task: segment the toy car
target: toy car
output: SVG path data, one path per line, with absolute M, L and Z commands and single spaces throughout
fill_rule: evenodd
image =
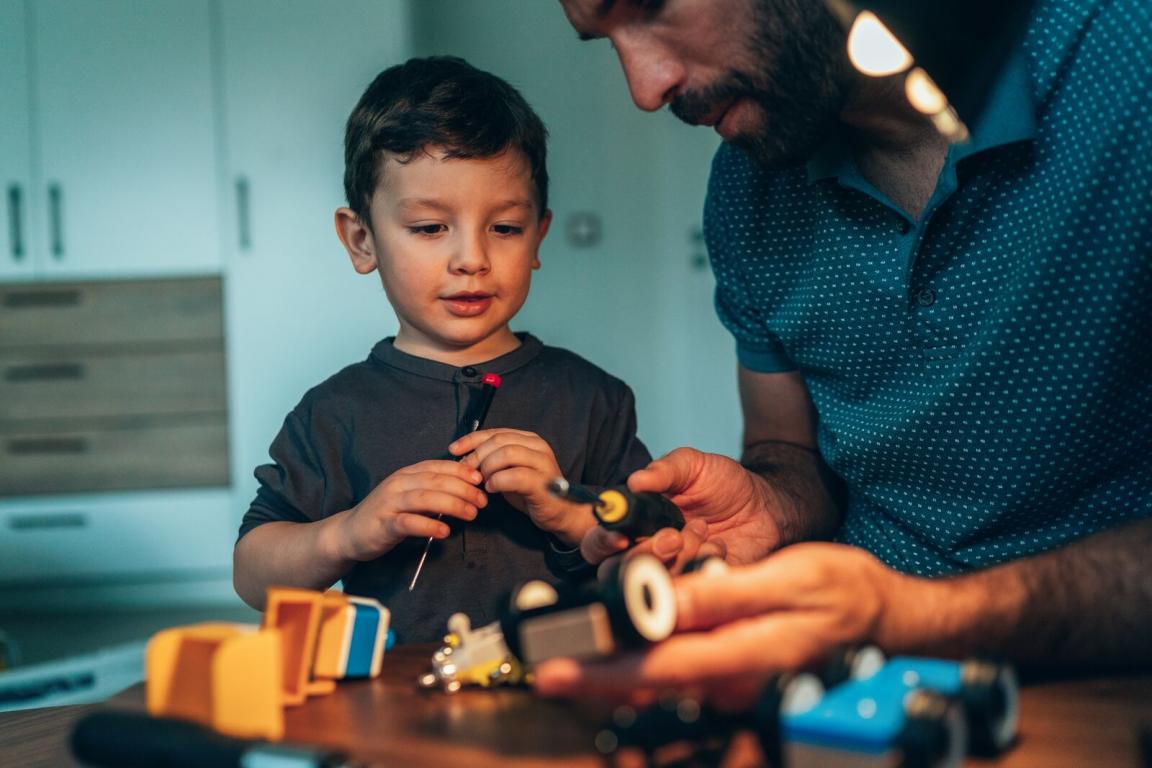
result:
M 486 686 L 524 682 L 527 674 L 525 669 L 549 658 L 565 656 L 583 658 L 608 656 L 623 648 L 659 641 L 670 635 L 676 624 L 676 601 L 669 572 L 659 560 L 648 554 L 622 559 L 600 583 L 554 587 L 542 581 L 529 581 L 514 592 L 508 611 L 499 621 L 473 631 L 467 617 L 460 613 L 451 617 L 445 643 L 433 656 L 432 669 L 418 680 L 423 688 L 439 687 L 453 693 L 466 684 Z
M 766 687 L 757 706 L 751 711 L 733 714 L 715 712 L 690 699 L 672 699 L 638 713 L 619 709 L 595 741 L 598 749 L 609 757 L 638 750 L 650 765 L 671 745 L 716 763 L 736 731 L 755 731 L 769 765 L 785 767 L 839 765 L 867 768 L 944 768 L 959 765 L 968 751 L 970 730 L 974 735 L 973 746 L 987 755 L 1005 750 L 1015 736 L 1017 688 L 1012 668 L 983 661 L 958 662 L 938 659 L 903 657 L 888 660 L 872 646 L 838 654 L 824 678 L 808 673 L 780 675 Z
M 451 615 L 448 624 L 449 633 L 444 637 L 444 645 L 433 654 L 431 669 L 419 677 L 418 684 L 425 689 L 439 687 L 450 693 L 456 692 L 464 685 L 487 687 L 498 685 L 515 685 L 525 682 L 525 673 L 521 664 L 508 650 L 497 622 L 472 631 L 470 619 L 463 612 Z

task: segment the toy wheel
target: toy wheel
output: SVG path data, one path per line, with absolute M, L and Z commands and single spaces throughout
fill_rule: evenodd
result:
M 995 756 L 1007 749 L 1016 736 L 1018 721 L 1018 698 L 1019 688 L 1016 676 L 1011 667 L 982 660 L 964 662 L 961 672 L 962 683 L 961 698 L 971 733 L 971 740 L 974 753 L 984 756 Z
M 533 580 L 525 583 L 515 590 L 511 600 L 512 608 L 517 611 L 523 611 L 555 604 L 559 598 L 556 589 L 545 581 Z
M 897 740 L 903 755 L 902 768 L 960 768 L 967 749 L 967 727 L 960 707 L 954 701 L 939 693 L 920 689 L 910 693 L 905 701 L 906 722 Z
M 771 678 L 763 690 L 754 709 L 752 726 L 758 738 L 766 762 L 774 768 L 785 768 L 782 745 L 781 720 L 783 716 L 804 712 L 817 705 L 823 697 L 825 689 L 819 678 L 809 673 L 787 673 Z
M 883 666 L 886 660 L 885 654 L 875 645 L 854 645 L 839 648 L 829 656 L 821 678 L 826 687 L 830 688 L 850 680 L 865 680 L 876 674 Z
M 650 642 L 656 642 L 667 638 L 673 631 L 676 621 L 676 599 L 670 575 L 662 563 L 653 556 L 641 555 L 626 560 L 623 564 L 619 575 L 625 610 L 632 625 L 639 635 Z

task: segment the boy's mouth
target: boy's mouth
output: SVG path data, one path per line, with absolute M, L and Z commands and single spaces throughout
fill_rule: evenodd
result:
M 492 302 L 492 294 L 481 292 L 458 292 L 441 298 L 450 314 L 462 317 L 470 317 L 482 314 L 488 309 Z

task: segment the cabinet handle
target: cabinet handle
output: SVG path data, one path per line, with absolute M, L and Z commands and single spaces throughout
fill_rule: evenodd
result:
M 48 187 L 49 212 L 51 245 L 50 245 L 52 256 L 58 260 L 63 258 L 64 252 L 62 217 L 62 190 L 59 184 L 53 183 Z
M 16 383 L 68 380 L 79 380 L 84 378 L 85 370 L 83 365 L 76 363 L 49 363 L 45 364 L 9 366 L 5 371 L 4 377 L 6 381 Z
M 241 250 L 246 251 L 251 250 L 250 201 L 250 184 L 246 177 L 237 177 L 235 184 L 236 193 L 238 236 L 238 245 Z
M 2 304 L 5 308 L 14 309 L 37 309 L 63 307 L 72 307 L 80 304 L 81 292 L 75 289 L 24 290 L 11 290 L 3 294 Z
M 87 527 L 89 522 L 86 515 L 76 512 L 50 512 L 14 515 L 8 518 L 8 527 L 12 530 L 18 531 L 23 530 L 35 530 L 69 528 L 82 528 Z
M 7 194 L 9 213 L 10 247 L 13 260 L 18 261 L 22 260 L 25 254 L 23 239 L 23 232 L 22 221 L 23 217 L 22 204 L 22 191 L 20 185 L 13 184 L 8 187 Z
M 25 455 L 46 454 L 50 455 L 69 454 L 84 454 L 90 449 L 87 439 L 72 437 L 63 437 L 61 438 L 38 438 L 10 439 L 7 444 L 7 453 L 14 455 Z

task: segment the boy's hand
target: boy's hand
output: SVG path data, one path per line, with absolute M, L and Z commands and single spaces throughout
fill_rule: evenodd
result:
M 551 446 L 536 433 L 503 428 L 474 431 L 448 446 L 452 455 L 463 456 L 462 464 L 479 469 L 485 480 L 484 488 L 489 492 L 502 492 L 513 506 L 528 514 L 537 527 L 554 535 L 564 543 L 575 546 L 596 522 L 587 505 L 576 504 L 556 498 L 546 490 L 547 482 L 562 475 Z
M 349 511 L 342 521 L 340 546 L 346 558 L 357 561 L 371 560 L 391 550 L 407 536 L 443 538 L 449 535 L 450 530 L 447 524 L 434 518 L 439 514 L 468 521 L 476 518 L 479 508 L 486 506 L 487 496 L 477 487 L 483 478 L 476 468 L 461 462 L 442 460 L 429 460 L 399 469 L 379 484 L 358 504 Z

